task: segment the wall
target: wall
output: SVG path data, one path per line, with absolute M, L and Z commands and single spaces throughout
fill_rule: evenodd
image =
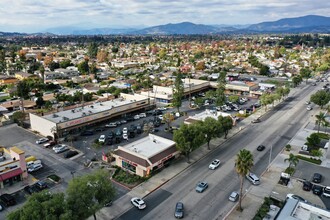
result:
M 46 136 L 53 136 L 53 133 L 51 132 L 52 128 L 56 126 L 56 123 L 55 123 L 43 118 L 40 116 L 35 115 L 31 113 L 29 113 L 30 121 L 31 125 L 31 129 L 40 133 L 41 135 Z

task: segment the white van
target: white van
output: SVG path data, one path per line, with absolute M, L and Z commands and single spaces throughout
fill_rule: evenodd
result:
M 258 178 L 255 174 L 251 173 L 248 173 L 246 176 L 247 179 L 254 185 L 259 185 L 260 183 L 260 181 L 259 176 Z
M 31 161 L 26 163 L 27 168 L 29 168 L 36 164 L 41 164 L 41 160 L 34 160 L 36 161 Z

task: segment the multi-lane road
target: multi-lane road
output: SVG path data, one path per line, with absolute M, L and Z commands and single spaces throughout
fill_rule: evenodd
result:
M 321 88 L 321 85 L 316 86 L 304 85 L 290 93 L 290 96 L 282 103 L 278 105 L 261 118 L 262 123 L 248 125 L 245 129 L 232 138 L 228 140 L 209 154 L 164 185 L 156 191 L 145 198 L 148 208 L 142 211 L 131 209 L 117 219 L 142 219 L 146 220 L 150 219 L 174 219 L 174 210 L 175 204 L 179 201 L 183 202 L 185 206 L 185 216 L 189 219 L 222 219 L 234 205 L 233 203 L 228 201 L 228 197 L 232 191 L 239 190 L 239 179 L 234 169 L 234 163 L 235 157 L 239 150 L 245 148 L 253 152 L 255 165 L 252 170 L 255 174 L 260 175 L 266 170 L 269 163 L 269 156 L 273 160 L 276 156 L 296 133 L 309 119 L 314 112 L 307 111 L 305 103 L 314 92 Z M 206 180 L 209 184 L 209 188 L 202 193 L 195 192 L 196 182 Z M 215 170 L 209 170 L 207 165 L 215 158 L 219 158 L 222 162 L 221 166 Z M 266 145 L 266 150 L 260 152 L 256 151 L 256 147 L 261 144 Z M 244 190 L 248 189 L 252 185 L 247 181 L 245 181 Z

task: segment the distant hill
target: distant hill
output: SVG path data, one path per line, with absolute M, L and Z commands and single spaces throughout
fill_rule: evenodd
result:
M 296 33 L 303 32 L 316 32 L 321 31 L 322 33 L 326 32 L 330 32 L 330 17 L 319 16 L 315 15 L 308 15 L 306 16 L 293 18 L 289 18 L 281 19 L 277 21 L 269 22 L 263 22 L 258 24 L 254 24 L 248 27 L 247 30 L 261 32 L 298 32 Z
M 4 37 L 8 36 L 6 37 L 13 36 L 24 36 L 28 35 L 24 33 L 12 32 L 1 32 L 0 30 L 0 37 Z
M 217 25 L 212 25 L 196 24 L 189 22 L 185 22 L 173 24 L 172 23 L 144 28 L 103 28 L 85 29 L 87 30 L 72 26 L 65 26 L 47 29 L 43 34 L 48 35 L 52 35 L 49 33 L 60 35 L 173 35 L 177 34 L 184 35 L 193 35 L 216 34 L 237 34 L 270 33 L 330 33 L 330 17 L 311 15 L 293 18 L 286 18 L 271 22 L 264 22 L 247 26 L 248 25 L 225 25 L 221 24 Z M 27 35 L 20 33 L 12 33 L 0 32 L 0 36 L 14 36 Z
M 203 34 L 214 34 L 219 32 L 219 28 L 213 26 L 200 24 L 196 24 L 189 22 L 183 22 L 181 23 L 173 24 L 171 23 L 164 25 L 155 26 L 136 31 L 129 33 L 132 34 L 138 34 L 145 35 L 143 34 L 160 35 L 165 35 L 180 34 L 184 35 Z

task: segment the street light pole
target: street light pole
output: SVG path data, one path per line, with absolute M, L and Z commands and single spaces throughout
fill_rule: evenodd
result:
M 271 146 L 269 158 L 268 168 L 268 172 L 269 170 L 271 161 L 272 151 L 272 144 Z

